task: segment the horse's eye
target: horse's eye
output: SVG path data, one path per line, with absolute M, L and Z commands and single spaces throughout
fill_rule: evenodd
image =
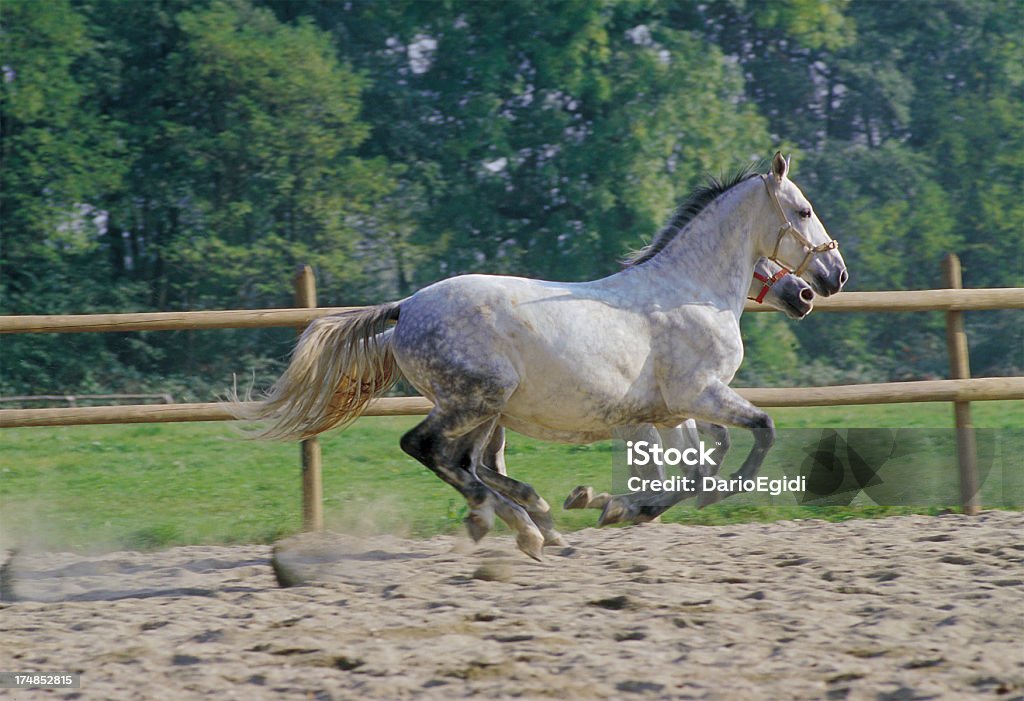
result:
M 811 211 L 809 208 L 806 208 L 799 210 L 799 213 L 800 217 L 807 219 L 811 217 Z

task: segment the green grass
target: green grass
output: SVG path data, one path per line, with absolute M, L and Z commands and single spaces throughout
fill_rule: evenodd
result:
M 195 423 L 81 427 L 6 429 L 0 432 L 0 548 L 13 546 L 91 550 L 119 548 L 149 549 L 178 544 L 268 542 L 301 529 L 301 493 L 298 445 L 246 441 L 231 425 Z M 419 537 L 459 530 L 466 507 L 459 495 L 403 453 L 397 443 L 402 433 L 417 422 L 417 417 L 363 418 L 344 432 L 332 432 L 323 439 L 325 517 L 328 527 L 363 533 L 387 532 Z M 559 503 L 574 485 L 589 484 L 600 490 L 610 487 L 611 443 L 577 446 L 544 443 L 511 434 L 506 454 L 511 475 L 531 483 L 552 504 L 558 526 L 565 531 L 595 525 L 597 511 L 563 511 Z M 951 427 L 952 410 L 949 404 L 902 405 L 772 410 L 778 428 L 869 427 Z M 752 506 L 734 498 L 702 511 L 681 504 L 666 514 L 664 521 L 710 524 L 789 518 L 825 518 L 833 520 L 907 512 L 932 512 L 935 508 Z M 972 405 L 976 427 L 1019 430 L 1024 424 L 1024 402 L 983 402 Z M 738 450 L 727 459 L 726 472 L 734 469 L 742 453 L 741 432 L 734 432 Z

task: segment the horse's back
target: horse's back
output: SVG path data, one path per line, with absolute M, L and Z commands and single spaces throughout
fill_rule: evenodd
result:
M 505 276 L 465 275 L 441 281 L 421 290 L 403 302 L 395 342 L 411 351 L 425 343 L 457 343 L 463 356 L 504 350 L 507 354 L 534 354 L 572 357 L 585 348 L 588 354 L 613 354 L 628 350 L 634 357 L 649 347 L 642 341 L 648 320 L 610 296 L 604 296 L 584 284 L 552 282 Z M 627 340 L 630 348 L 615 348 Z

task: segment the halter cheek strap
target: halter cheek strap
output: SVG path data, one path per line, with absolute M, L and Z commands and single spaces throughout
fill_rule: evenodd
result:
M 804 273 L 815 255 L 829 251 L 838 249 L 839 245 L 838 240 L 832 239 L 825 243 L 815 246 L 804 236 L 800 233 L 789 219 L 779 201 L 776 192 L 770 187 L 768 175 L 760 175 L 769 196 L 769 198 L 780 217 L 782 224 L 779 229 L 777 239 L 772 254 L 769 259 L 787 269 L 791 267 L 778 260 L 778 254 L 783 238 L 787 235 L 793 236 L 804 249 L 805 255 L 801 263 L 792 270 L 793 274 L 800 276 Z
M 763 284 L 762 288 L 756 297 L 748 297 L 748 299 L 754 300 L 756 303 L 761 304 L 768 292 L 775 284 L 790 272 L 784 268 L 779 268 L 781 269 L 769 278 L 755 271 L 752 276 Z

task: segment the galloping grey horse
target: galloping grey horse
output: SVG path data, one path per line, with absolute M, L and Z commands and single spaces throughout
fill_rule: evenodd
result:
M 584 443 L 610 438 L 616 428 L 645 423 L 674 428 L 690 418 L 752 430 L 756 443 L 735 476 L 747 479 L 755 475 L 775 438 L 772 418 L 728 387 L 743 357 L 739 321 L 755 262 L 765 256 L 808 281 L 816 293 L 826 296 L 839 292 L 847 279 L 846 264 L 805 196 L 788 177 L 789 161 L 776 153 L 767 175 L 747 170 L 728 182 L 715 182 L 697 191 L 627 268 L 606 278 L 582 283 L 560 283 L 501 276 L 465 275 L 438 282 L 403 300 L 317 319 L 301 336 L 288 367 L 261 402 L 232 405 L 238 418 L 272 420 L 263 437 L 300 439 L 352 421 L 401 374 L 435 405 L 428 417 L 401 438 L 401 447 L 464 495 L 471 509 L 465 523 L 476 541 L 491 529 L 495 513 L 513 529 L 519 549 L 539 560 L 544 544 L 562 541 L 551 525 L 548 505 L 532 488 L 495 472 L 483 463 L 502 426 L 539 439 Z

